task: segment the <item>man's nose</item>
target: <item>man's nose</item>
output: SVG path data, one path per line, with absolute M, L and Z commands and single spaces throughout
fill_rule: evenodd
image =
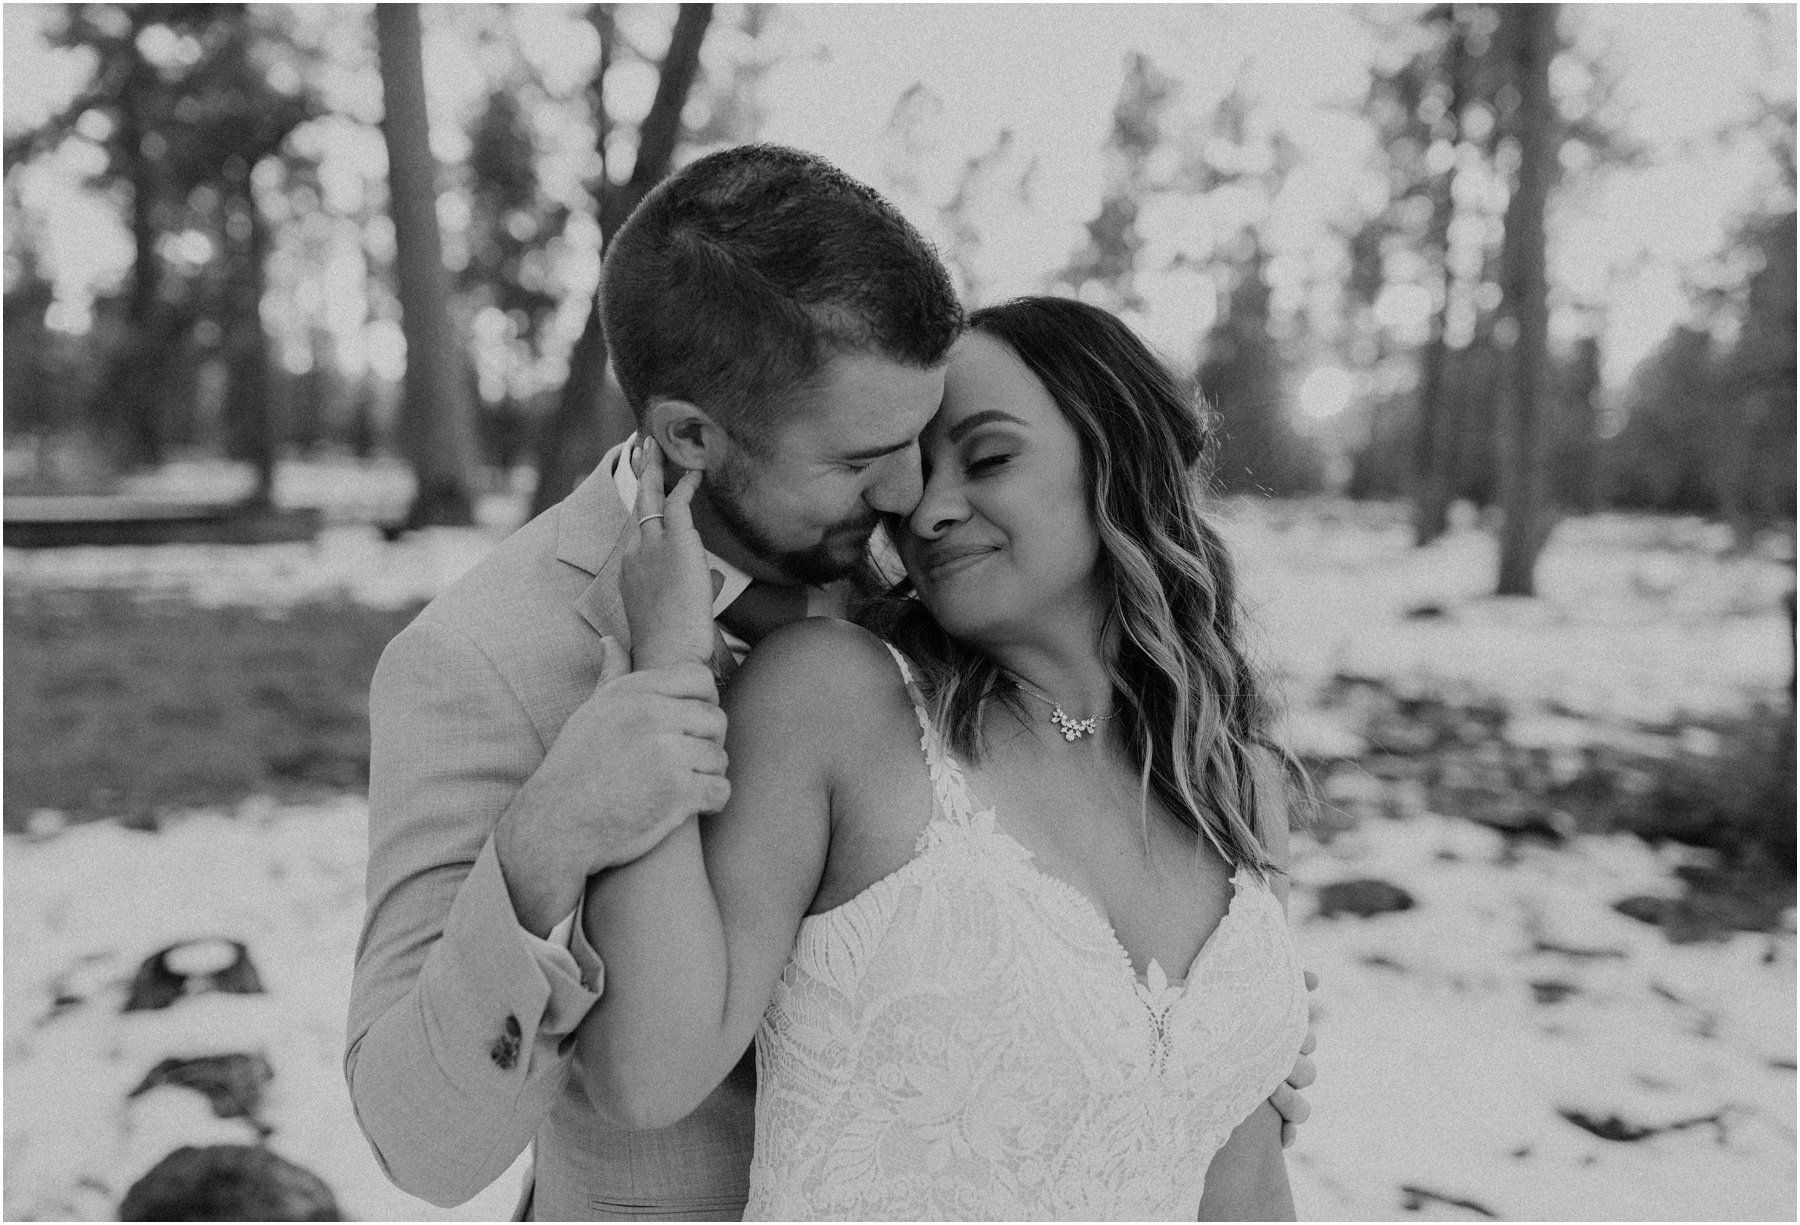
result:
M 923 492 L 923 484 L 918 446 L 915 444 L 889 457 L 879 480 L 871 485 L 865 496 L 866 503 L 877 512 L 902 516 L 910 515 L 919 502 Z

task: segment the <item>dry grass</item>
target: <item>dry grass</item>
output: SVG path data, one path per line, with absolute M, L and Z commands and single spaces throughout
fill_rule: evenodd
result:
M 4 818 L 7 831 L 24 829 L 31 813 L 48 807 L 78 821 L 110 816 L 148 822 L 164 811 L 194 805 L 229 804 L 255 794 L 289 796 L 364 788 L 368 769 L 367 686 L 381 649 L 417 610 L 387 611 L 343 603 L 303 605 L 275 618 L 251 609 L 205 609 L 178 602 L 141 603 L 125 592 L 8 592 L 4 617 Z

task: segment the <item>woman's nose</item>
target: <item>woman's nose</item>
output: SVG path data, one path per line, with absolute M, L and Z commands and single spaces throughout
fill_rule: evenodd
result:
M 925 539 L 937 539 L 968 516 L 967 504 L 950 486 L 948 480 L 934 479 L 926 482 L 921 496 L 908 521 L 908 525 L 914 534 Z

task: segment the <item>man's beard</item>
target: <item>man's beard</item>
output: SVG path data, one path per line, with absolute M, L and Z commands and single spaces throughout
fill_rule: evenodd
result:
M 834 524 L 822 534 L 818 543 L 805 549 L 785 549 L 771 539 L 766 530 L 746 513 L 743 496 L 752 484 L 741 468 L 728 462 L 711 481 L 703 483 L 699 492 L 716 518 L 750 551 L 792 582 L 821 586 L 842 578 L 853 571 L 867 549 L 868 540 L 879 520 L 873 512 Z M 833 541 L 848 541 L 854 532 L 857 543 L 847 558 L 833 548 Z

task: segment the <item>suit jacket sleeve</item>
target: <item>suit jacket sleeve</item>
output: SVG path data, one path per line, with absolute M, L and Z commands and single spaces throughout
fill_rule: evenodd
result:
M 586 970 L 565 950 L 520 927 L 490 837 L 501 814 L 542 759 L 547 745 L 503 678 L 473 641 L 425 614 L 388 644 L 372 681 L 368 905 L 352 985 L 345 1067 L 355 1114 L 384 1171 L 400 1188 L 441 1207 L 463 1203 L 503 1174 L 534 1136 L 564 1083 L 577 1027 L 600 993 L 598 959 L 584 946 Z

